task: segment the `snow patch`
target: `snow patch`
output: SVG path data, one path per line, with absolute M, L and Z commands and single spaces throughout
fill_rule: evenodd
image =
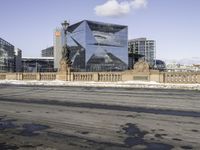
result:
M 62 81 L 58 80 L 50 81 L 38 81 L 34 80 L 30 81 L 8 80 L 0 80 L 0 84 L 17 85 L 29 85 L 48 86 L 75 86 L 94 87 L 107 87 L 126 88 L 147 88 L 166 89 L 179 89 L 196 90 L 200 90 L 200 84 L 180 84 L 164 83 L 160 83 L 152 81 L 149 82 L 145 81 L 128 81 L 110 82 L 96 82 L 92 81 L 88 82 L 82 81 Z

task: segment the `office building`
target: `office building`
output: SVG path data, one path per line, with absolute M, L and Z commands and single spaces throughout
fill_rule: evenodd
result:
M 52 46 L 50 47 L 49 47 L 45 49 L 41 50 L 41 57 L 54 57 L 54 47 Z
M 72 62 L 72 66 L 74 70 L 81 71 L 120 71 L 128 69 L 128 27 L 122 25 L 110 24 L 85 20 L 77 23 L 69 26 L 67 34 L 67 44 L 70 49 L 70 58 Z M 58 67 L 59 62 L 61 58 L 62 47 L 64 42 L 64 37 L 62 31 L 57 29 L 54 36 L 55 41 L 54 45 L 54 49 L 55 67 Z
M 8 42 L 4 40 L 1 37 L 0 40 L 0 72 L 14 72 L 14 46 Z
M 65 43 L 64 33 L 62 29 L 61 28 L 57 28 L 56 30 L 55 28 L 54 35 L 54 66 L 55 70 L 58 70 L 59 68 L 59 64 L 62 57 L 62 50 L 63 46 Z
M 52 57 L 41 57 L 37 58 L 23 57 L 22 60 L 22 71 L 25 72 L 53 72 L 54 70 L 54 58 Z
M 155 63 L 154 61 L 155 59 L 155 47 L 156 49 L 155 41 L 153 40 L 148 40 L 145 38 L 139 38 L 135 39 L 129 40 L 128 44 L 129 48 L 129 68 L 132 68 L 135 63 L 140 59 L 144 59 L 145 61 L 149 63 L 150 67 L 153 68 Z

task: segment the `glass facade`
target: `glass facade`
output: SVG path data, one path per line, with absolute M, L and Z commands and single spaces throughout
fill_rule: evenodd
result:
M 54 61 L 53 57 L 43 57 L 39 58 L 22 58 L 22 71 L 25 72 L 53 72 L 54 70 Z
M 14 46 L 9 43 L 6 41 L 0 38 L 0 72 L 14 72 Z
M 128 30 L 127 26 L 116 25 L 97 22 L 85 20 L 70 26 L 68 29 L 67 38 L 67 44 L 70 48 L 71 53 L 70 56 L 72 63 L 73 68 L 78 71 L 119 71 L 126 70 L 128 67 L 128 33 L 127 35 Z
M 50 47 L 49 47 L 45 49 L 41 50 L 41 57 L 54 57 L 54 47 L 52 46 Z

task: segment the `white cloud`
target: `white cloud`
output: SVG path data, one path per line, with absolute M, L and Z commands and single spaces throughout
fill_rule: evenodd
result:
M 146 7 L 147 3 L 147 0 L 124 0 L 119 2 L 118 0 L 107 0 L 107 2 L 101 5 L 96 6 L 94 10 L 95 10 L 95 14 L 98 16 L 108 16 L 112 17 L 121 16 L 128 14 L 131 10 L 135 11 L 134 10 Z

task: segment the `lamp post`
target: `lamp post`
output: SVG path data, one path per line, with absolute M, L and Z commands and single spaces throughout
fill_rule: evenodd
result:
M 62 60 L 65 60 L 68 65 L 70 66 L 71 64 L 70 55 L 70 51 L 68 46 L 67 45 L 67 30 L 69 26 L 69 23 L 67 21 L 63 21 L 65 22 L 61 23 L 62 26 L 64 31 L 64 39 L 65 43 L 63 47 L 62 54 Z
M 67 32 L 67 30 L 69 26 L 69 24 L 66 20 L 62 23 L 60 24 L 62 25 L 64 32 L 66 38 Z

